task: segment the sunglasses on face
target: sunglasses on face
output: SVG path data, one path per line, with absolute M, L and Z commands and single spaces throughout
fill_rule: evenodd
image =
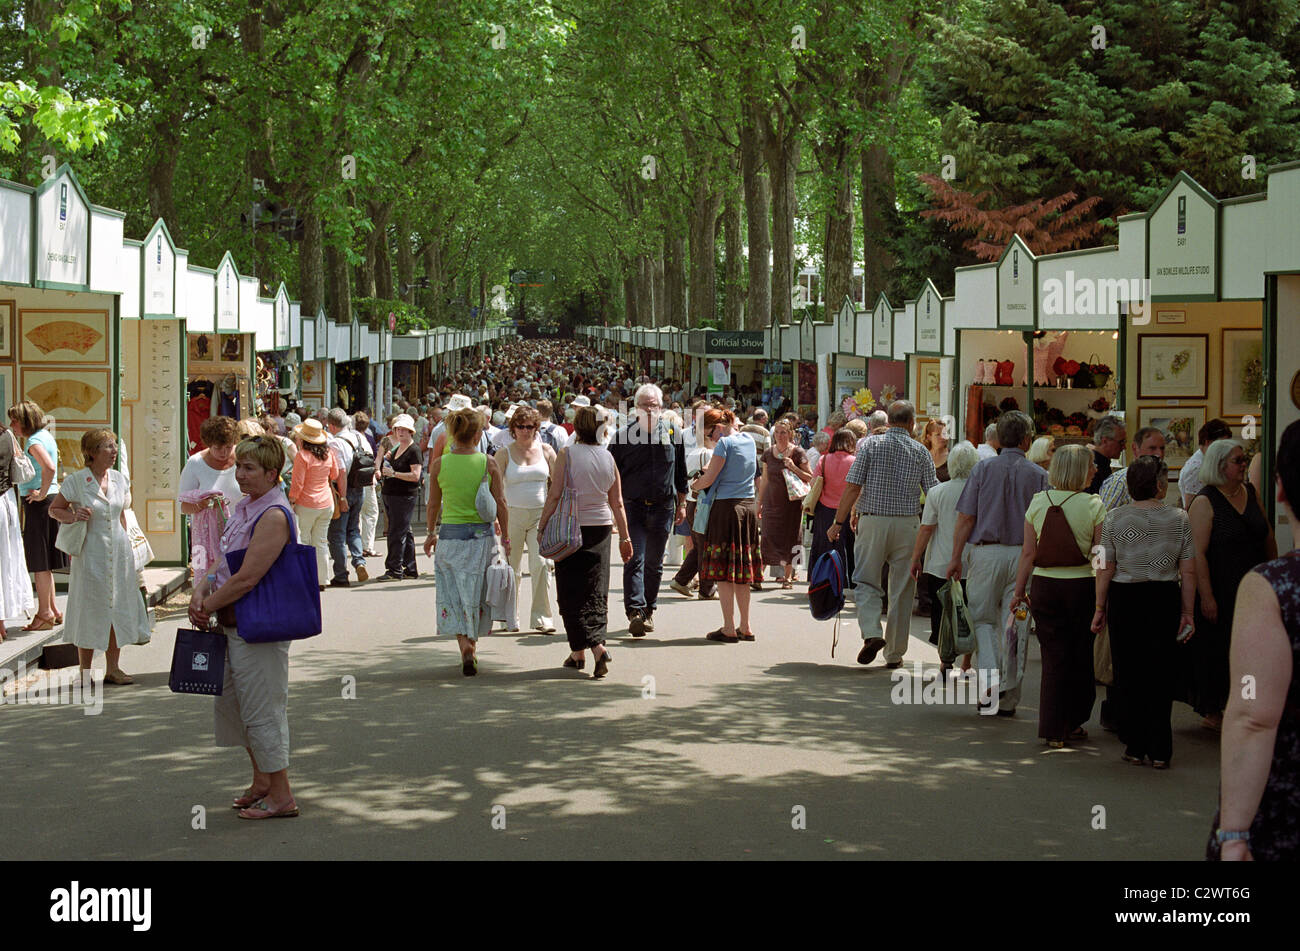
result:
M 514 427 L 516 430 L 523 431 L 529 431 L 534 430 L 537 426 L 529 424 L 531 425 L 518 425 Z

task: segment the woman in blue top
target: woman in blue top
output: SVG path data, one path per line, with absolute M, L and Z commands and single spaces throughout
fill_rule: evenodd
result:
M 706 635 L 709 639 L 730 643 L 756 640 L 749 621 L 750 585 L 761 580 L 762 566 L 753 483 L 757 473 L 757 457 L 754 441 L 745 435 L 733 435 L 737 420 L 730 411 L 712 407 L 703 414 L 701 438 L 717 438 L 717 444 L 708 468 L 690 487 L 697 493 L 697 506 L 711 501 L 700 564 L 700 583 L 717 582 L 723 617 L 723 627 Z M 736 628 L 733 618 L 733 605 L 739 608 L 740 624 Z M 705 489 L 711 489 L 704 497 L 698 494 Z
M 49 492 L 56 475 L 59 455 L 55 440 L 47 428 L 44 413 L 34 401 L 26 400 L 9 408 L 8 413 L 15 434 L 24 438 L 24 447 L 36 471 L 34 478 L 17 486 L 23 501 L 24 520 L 23 537 L 27 570 L 32 573 L 37 597 L 37 614 L 31 623 L 22 630 L 33 631 L 52 630 L 63 618 L 56 609 L 54 599 L 55 589 L 52 571 L 67 566 L 66 556 L 54 546 L 59 526 L 49 515 Z

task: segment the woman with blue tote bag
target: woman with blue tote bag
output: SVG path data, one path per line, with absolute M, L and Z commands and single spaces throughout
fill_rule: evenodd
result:
M 220 553 L 211 572 L 196 585 L 189 609 L 190 620 L 202 631 L 214 615 L 227 638 L 227 657 L 222 694 L 215 698 L 215 738 L 217 746 L 244 746 L 254 767 L 252 784 L 232 804 L 244 819 L 290 818 L 300 814 L 288 780 L 289 730 L 287 716 L 289 640 L 320 632 L 320 601 L 311 548 L 297 544 L 292 511 L 279 482 L 286 454 L 275 436 L 258 436 L 241 441 L 236 448 L 236 479 L 245 496 L 235 507 L 223 533 Z M 266 636 L 283 636 L 283 640 L 266 640 Z

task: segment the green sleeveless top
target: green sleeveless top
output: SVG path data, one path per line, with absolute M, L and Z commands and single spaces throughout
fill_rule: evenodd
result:
M 442 492 L 442 522 L 449 524 L 481 523 L 482 519 L 476 510 L 475 499 L 479 485 L 483 478 L 488 457 L 483 453 L 466 454 L 446 453 L 441 458 L 438 483 Z

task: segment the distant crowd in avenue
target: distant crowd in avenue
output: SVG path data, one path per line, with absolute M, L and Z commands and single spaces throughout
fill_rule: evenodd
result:
M 245 641 L 235 614 L 292 544 L 315 552 L 315 585 L 283 596 L 331 601 L 326 589 L 368 583 L 378 537 L 387 539 L 380 581 L 398 583 L 421 574 L 413 524 L 424 515 L 423 555 L 433 559 L 432 611 L 437 635 L 456 640 L 464 676 L 480 673 L 480 645 L 493 625 L 566 636 L 568 651 L 555 662 L 598 680 L 612 675 L 611 627 L 631 638 L 701 637 L 725 645 L 781 637 L 750 594 L 772 584 L 793 592 L 831 552 L 843 564 L 861 637 L 857 664 L 899 669 L 910 651 L 913 612 L 928 616 L 944 682 L 977 673 L 1000 717 L 1016 717 L 1030 636 L 1042 656 L 1037 735 L 1051 749 L 1088 743 L 1102 664 L 1108 673 L 1099 726 L 1118 735 L 1124 762 L 1166 771 L 1174 763 L 1173 704 L 1187 704 L 1222 741 L 1222 795 L 1206 854 L 1227 859 L 1297 857 L 1300 747 L 1292 674 L 1300 637 L 1300 555 L 1279 553 L 1263 500 L 1271 492 L 1295 525 L 1292 500 L 1300 499 L 1300 424 L 1291 425 L 1276 443 L 1276 485 L 1261 485 L 1261 466 L 1221 419 L 1209 420 L 1198 433 L 1199 447 L 1171 485 L 1162 432 L 1109 415 L 1096 421 L 1085 444 L 1053 442 L 1022 411 L 1003 412 L 978 444 L 949 441 L 938 421 L 918 421 L 913 404 L 900 399 L 860 419 L 794 413 L 788 403 L 765 407 L 761 385 L 733 383 L 720 396 L 672 379 L 657 380 L 572 341 L 512 341 L 497 345 L 480 364 L 448 375 L 422 397 L 399 394 L 386 414 L 328 412 L 242 419 L 213 416 L 201 425 L 202 448 L 183 466 L 179 501 L 190 522 L 193 626 L 227 637 L 225 685 L 216 703 L 216 743 L 248 750 L 253 781 L 232 803 L 247 820 L 299 815 L 289 780 L 288 641 Z M 86 432 L 80 460 L 62 460 L 41 407 L 20 399 L 0 432 L 0 612 L 39 631 L 61 625 L 85 669 L 104 651 L 107 684 L 129 685 L 121 648 L 149 642 L 128 467 L 112 430 Z M 658 612 L 661 595 L 719 602 L 714 629 L 668 629 Z M 621 566 L 624 625 L 610 623 L 609 588 L 615 553 Z M 71 564 L 65 615 L 56 609 L 54 573 Z M 680 566 L 663 578 L 672 536 L 681 537 Z

